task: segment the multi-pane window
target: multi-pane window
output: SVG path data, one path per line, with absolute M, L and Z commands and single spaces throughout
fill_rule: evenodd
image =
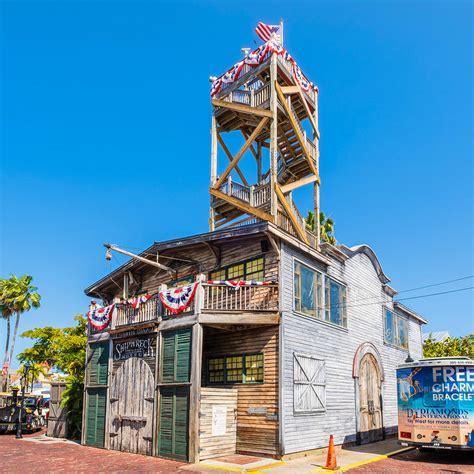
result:
M 246 355 L 244 360 L 245 364 L 245 383 L 263 382 L 264 375 L 263 354 L 256 354 L 252 355 Z
M 249 280 L 264 281 L 264 258 L 260 257 L 228 266 L 210 273 L 210 279 L 215 280 Z
M 306 314 L 320 318 L 322 317 L 321 311 L 322 309 L 322 278 L 321 274 L 298 262 L 295 262 L 294 279 L 294 287 L 295 309 Z
M 215 358 L 209 360 L 208 365 L 208 381 L 211 383 L 223 383 L 224 379 L 225 369 L 224 371 L 225 363 L 225 358 Z
M 343 327 L 347 327 L 346 308 L 346 287 L 328 277 L 323 278 L 321 273 L 295 260 L 294 269 L 294 306 L 296 311 L 324 320 Z
M 384 339 L 386 343 L 400 347 L 408 350 L 408 321 L 396 313 L 386 308 L 384 309 L 385 315 L 385 332 Z
M 264 354 L 257 354 L 235 355 L 208 359 L 207 366 L 207 379 L 209 384 L 222 384 L 245 383 L 262 383 L 264 380 Z
M 325 281 L 325 319 L 335 324 L 346 327 L 347 326 L 346 315 L 346 288 L 330 278 L 326 276 Z
M 234 356 L 230 357 L 226 357 L 225 362 L 225 376 L 226 382 L 231 383 L 241 383 L 243 380 L 243 360 L 242 356 Z

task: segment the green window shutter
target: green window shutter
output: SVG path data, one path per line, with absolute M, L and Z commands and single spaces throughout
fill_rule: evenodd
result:
M 188 401 L 189 399 L 187 387 L 168 387 L 161 389 L 160 406 L 160 416 L 158 442 L 158 455 L 164 457 L 185 461 L 188 459 Z
M 177 331 L 176 338 L 176 359 L 177 357 L 176 365 L 175 382 L 189 382 L 190 378 L 190 367 L 191 345 L 191 336 L 192 334 L 191 329 L 184 329 L 186 330 Z
M 191 338 L 192 332 L 190 328 L 173 331 L 162 332 L 162 353 L 161 376 L 161 381 L 165 383 L 184 382 L 189 382 L 190 376 Z
M 108 370 L 109 348 L 108 342 L 91 344 L 90 347 L 89 372 L 89 378 L 88 383 L 91 385 L 106 385 L 108 380 Z
M 89 446 L 104 447 L 105 431 L 106 396 L 106 388 L 90 388 L 87 392 L 86 435 L 85 438 L 85 443 Z

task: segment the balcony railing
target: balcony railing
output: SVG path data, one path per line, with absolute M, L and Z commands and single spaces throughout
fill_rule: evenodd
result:
M 228 311 L 249 312 L 276 312 L 279 308 L 278 285 L 274 284 L 258 286 L 243 286 L 235 289 L 224 284 L 217 285 L 202 283 L 199 298 L 197 294 L 189 308 L 178 316 L 193 314 L 201 312 L 224 312 Z M 110 325 L 107 329 L 116 329 L 151 322 L 170 319 L 177 317 L 169 311 L 163 307 L 158 298 L 153 298 L 134 309 L 129 305 L 117 304 Z M 89 335 L 96 334 L 103 331 L 96 331 L 89 325 Z M 201 305 L 198 309 L 197 304 Z
M 221 186 L 218 190 L 227 195 L 239 199 L 255 207 L 262 207 L 269 203 L 270 199 L 270 184 L 266 183 L 254 186 L 246 186 L 234 181 L 229 177 Z
M 278 299 L 278 285 L 274 284 L 262 286 L 244 286 L 237 288 L 233 288 L 226 285 L 213 285 L 203 284 L 204 294 L 202 310 L 205 311 L 278 311 L 279 306 Z
M 162 307 L 161 304 L 157 298 L 154 298 L 142 304 L 137 309 L 133 309 L 131 305 L 118 305 L 114 313 L 112 324 L 112 328 L 114 328 L 157 320 L 159 315 L 162 311 Z

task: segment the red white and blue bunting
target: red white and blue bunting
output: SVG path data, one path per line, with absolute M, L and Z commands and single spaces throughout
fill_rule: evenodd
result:
M 97 330 L 102 330 L 106 328 L 109 324 L 112 318 L 113 313 L 115 308 L 115 304 L 104 307 L 97 307 L 90 310 L 87 314 L 88 319 L 92 327 Z
M 134 310 L 139 309 L 140 305 L 146 302 L 152 298 L 152 295 L 146 294 L 141 296 L 130 298 L 126 301 L 126 302 L 131 305 Z
M 239 77 L 245 65 L 252 67 L 256 67 L 263 63 L 268 57 L 268 53 L 282 55 L 284 59 L 292 64 L 293 74 L 294 77 L 303 90 L 307 92 L 311 89 L 318 90 L 316 86 L 312 82 L 308 80 L 292 57 L 278 42 L 271 38 L 270 40 L 262 45 L 254 51 L 250 53 L 242 60 L 237 63 L 224 74 L 212 82 L 211 89 L 211 96 L 213 96 L 219 92 L 223 84 L 229 84 L 235 82 Z
M 253 280 L 209 280 L 207 283 L 210 285 L 223 285 L 228 286 L 232 288 L 237 289 L 244 286 L 265 286 L 273 284 L 275 282 L 265 282 Z
M 170 289 L 159 292 L 159 296 L 162 304 L 167 309 L 174 314 L 178 314 L 186 310 L 191 304 L 194 298 L 199 282 L 196 282 L 189 285 Z

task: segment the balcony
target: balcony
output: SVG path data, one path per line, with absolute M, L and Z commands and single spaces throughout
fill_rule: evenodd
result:
M 278 284 L 273 284 L 262 286 L 245 286 L 238 288 L 232 288 L 226 285 L 213 285 L 203 284 L 203 297 L 202 312 L 235 312 L 246 311 L 257 312 L 264 311 L 277 312 L 279 308 L 279 299 Z
M 255 320 L 255 314 L 259 313 L 264 317 L 270 313 L 279 313 L 279 295 L 278 284 L 272 284 L 260 286 L 245 286 L 233 288 L 224 284 L 218 285 L 202 283 L 200 289 L 191 305 L 185 312 L 175 315 L 166 309 L 156 297 L 140 305 L 136 310 L 129 305 L 117 305 L 115 309 L 109 329 L 113 330 L 141 326 L 148 323 L 156 323 L 192 315 L 199 314 L 199 319 L 205 319 L 206 314 L 215 319 L 222 315 L 231 315 L 231 322 L 237 324 Z M 101 333 L 89 326 L 89 335 Z

